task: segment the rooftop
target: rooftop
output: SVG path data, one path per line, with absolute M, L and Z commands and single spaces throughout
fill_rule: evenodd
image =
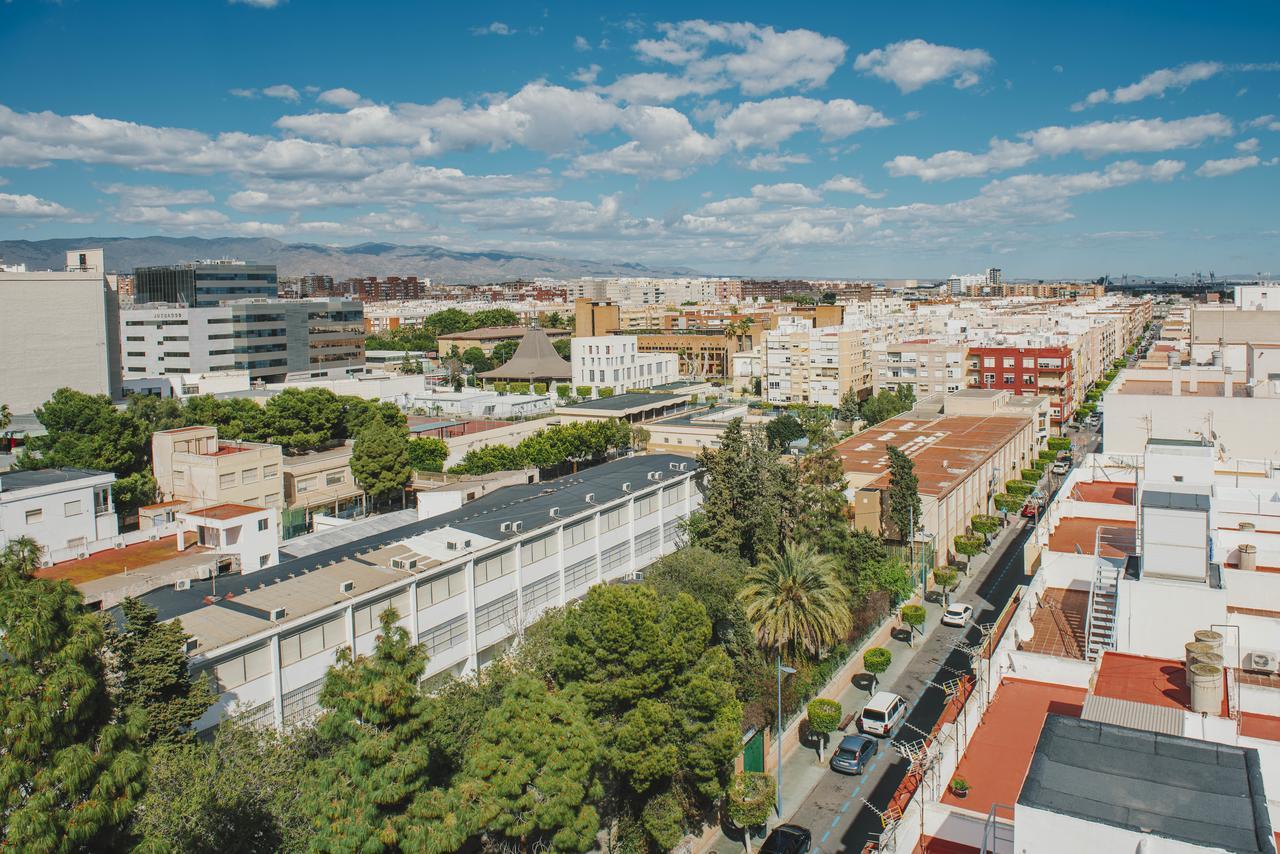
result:
M 1050 551 L 1064 553 L 1094 554 L 1096 547 L 1098 556 L 1108 558 L 1123 558 L 1136 553 L 1136 522 L 1128 520 L 1068 517 L 1061 519 L 1050 535 L 1048 547 Z
M 1115 390 L 1121 395 L 1140 395 L 1171 396 L 1173 392 L 1173 383 L 1169 380 L 1141 379 L 1127 379 Z M 1196 391 L 1192 391 L 1188 380 L 1181 380 L 1181 396 L 1210 397 L 1225 397 L 1223 382 L 1198 380 Z M 1249 397 L 1250 393 L 1242 376 L 1241 381 L 1233 383 L 1232 397 Z
M 730 404 L 719 405 L 690 410 L 671 416 L 659 419 L 654 426 L 685 427 L 700 427 L 719 430 L 724 428 L 728 422 L 725 414 L 741 407 Z
M 1070 497 L 1085 502 L 1091 503 L 1134 506 L 1135 500 L 1136 484 L 1119 482 L 1103 481 L 1079 482 L 1073 487 Z
M 1178 736 L 1151 732 L 1052 714 L 1045 720 L 1018 804 L 1144 834 L 1148 833 L 1209 848 L 1246 852 L 1275 852 L 1274 844 L 1257 751 Z
M 562 406 L 561 410 L 586 410 L 600 412 L 623 412 L 660 407 L 675 404 L 687 399 L 685 395 L 663 394 L 653 394 L 638 392 L 630 392 Z
M 1032 616 L 1033 636 L 1020 641 L 1019 649 L 1035 653 L 1084 660 L 1085 632 L 1089 595 L 1089 589 L 1049 588 L 1041 592 L 1039 604 Z
M 1095 680 L 1093 693 L 1100 696 L 1190 711 L 1190 691 L 1186 681 L 1184 663 L 1178 660 L 1157 658 L 1107 651 L 1103 655 Z M 1221 715 L 1228 715 L 1227 683 L 1224 679 Z
M 54 580 L 64 580 L 77 585 L 90 581 L 142 568 L 172 559 L 179 554 L 176 535 L 172 535 L 153 540 L 148 540 L 118 549 L 113 548 L 94 553 L 86 558 L 62 562 L 36 571 L 36 577 Z M 202 546 L 188 545 L 188 550 L 208 551 Z M 195 543 L 194 533 L 188 535 L 188 543 Z
M 264 508 L 249 505 L 233 503 L 224 503 L 204 508 L 186 511 L 186 515 L 200 517 L 220 521 L 224 521 L 244 516 L 263 512 Z
M 967 797 L 961 802 L 948 790 L 942 798 L 942 802 L 986 815 L 993 804 L 1012 804 L 1021 790 L 1045 719 L 1050 714 L 1079 716 L 1086 693 L 1084 688 L 1006 678 L 1002 682 L 973 735 L 957 768 L 957 776 L 963 777 L 971 786 Z
M 5 492 L 24 489 L 37 488 L 104 476 L 111 477 L 111 473 L 96 470 L 66 467 L 34 470 L 12 471 L 0 473 L 0 491 Z

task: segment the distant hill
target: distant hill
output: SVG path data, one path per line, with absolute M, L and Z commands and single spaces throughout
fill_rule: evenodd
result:
M 657 269 L 638 264 L 566 258 L 544 255 L 493 251 L 465 252 L 430 245 L 408 246 L 385 243 L 366 243 L 348 247 L 311 244 L 288 244 L 269 238 L 178 238 L 157 236 L 140 238 L 94 237 L 32 241 L 18 240 L 0 241 L 0 260 L 10 264 L 25 263 L 30 270 L 62 269 L 67 249 L 104 248 L 107 271 L 127 273 L 136 267 L 210 258 L 231 258 L 276 265 L 281 276 L 325 274 L 340 278 L 365 276 L 424 275 L 440 283 L 482 283 L 534 277 L 569 278 L 583 276 L 647 276 L 664 277 L 693 274 L 685 268 Z

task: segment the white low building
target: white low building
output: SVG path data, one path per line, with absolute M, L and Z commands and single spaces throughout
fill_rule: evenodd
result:
M 105 541 L 109 543 L 118 534 L 117 519 L 111 498 L 111 486 L 117 478 L 112 473 L 85 469 L 64 468 L 0 473 L 0 547 L 23 536 L 33 540 L 45 549 L 46 560 L 56 561 L 95 551 L 95 546 Z
M 521 394 L 466 388 L 461 391 L 454 391 L 446 386 L 401 394 L 395 399 L 400 408 L 412 412 L 420 411 L 429 415 L 447 415 L 503 419 L 527 417 L 549 413 L 554 409 L 556 397 L 551 394 Z
M 614 335 L 608 336 L 574 337 L 571 346 L 572 382 L 575 387 L 591 387 L 593 397 L 603 388 L 609 388 L 619 394 L 629 390 L 654 388 L 680 380 L 678 365 L 679 355 L 675 353 L 639 353 L 637 336 Z

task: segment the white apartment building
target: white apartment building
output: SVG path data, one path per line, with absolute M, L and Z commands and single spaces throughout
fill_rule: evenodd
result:
M 66 269 L 52 272 L 0 271 L 0 397 L 13 414 L 29 414 L 45 403 L 58 388 L 67 387 L 89 394 L 106 394 L 114 400 L 121 399 L 118 300 L 104 274 L 102 249 L 68 251 Z
M 581 298 L 612 301 L 620 305 L 678 305 L 684 303 L 716 303 L 726 286 L 725 280 L 698 277 L 682 278 L 611 277 L 607 278 L 582 278 L 556 283 L 566 289 L 569 302 Z
M 681 545 L 680 524 L 702 500 L 693 478 L 698 464 L 680 456 L 658 454 L 623 458 L 562 479 L 500 488 L 450 511 L 386 531 L 361 521 L 323 536 L 338 536 L 333 546 L 247 575 L 189 580 L 139 596 L 161 609 L 161 619 L 181 618 L 184 629 L 194 637 L 190 666 L 213 677 L 219 701 L 197 724 L 198 730 L 213 726 L 232 709 L 243 710 L 255 721 L 284 727 L 316 715 L 320 688 L 340 646 L 365 655 L 373 649 L 382 611 L 394 607 L 399 621 L 431 653 L 424 677 L 471 672 L 507 651 L 520 631 L 547 609 L 578 599 L 593 585 L 637 578 L 650 563 Z
M 639 353 L 637 336 L 613 335 L 614 336 L 573 337 L 571 344 L 572 383 L 575 387 L 584 386 L 592 388 L 594 396 L 601 388 L 611 388 L 619 394 L 631 389 L 649 389 L 680 380 L 678 366 L 679 356 L 675 353 Z
M 124 379 L 131 380 L 165 376 L 248 370 L 250 380 L 280 382 L 291 376 L 327 376 L 336 369 L 363 370 L 363 306 L 360 301 L 340 299 L 288 300 L 252 299 L 203 307 L 150 303 L 120 312 L 119 331 L 122 344 Z
M 964 339 L 913 339 L 899 343 L 876 344 L 873 348 L 874 369 L 873 388 L 875 393 L 885 390 L 896 391 L 903 385 L 911 386 L 917 399 L 933 393 L 953 393 L 965 387 L 966 358 L 967 348 Z
M 111 497 L 111 486 L 116 479 L 114 473 L 72 468 L 0 472 L 0 547 L 18 538 L 29 537 L 42 546 L 49 560 L 59 560 L 96 550 L 102 542 L 112 540 L 118 534 L 117 519 Z
M 853 388 L 862 399 L 870 394 L 873 385 L 872 350 L 876 345 L 893 342 L 919 335 L 926 331 L 929 321 L 911 313 L 870 318 L 850 317 L 840 326 L 814 327 L 812 320 L 798 317 L 780 317 L 778 327 L 766 333 L 764 342 L 763 389 L 766 400 L 776 403 L 801 403 L 836 405 L 846 391 Z

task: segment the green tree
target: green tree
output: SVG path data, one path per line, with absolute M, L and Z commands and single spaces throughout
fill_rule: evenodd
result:
M 0 404 L 0 431 L 5 430 L 12 422 L 12 415 L 8 404 Z
M 851 388 L 843 394 L 836 409 L 836 417 L 840 420 L 849 422 L 853 422 L 859 420 L 860 414 L 861 404 L 855 389 Z
M 681 806 L 683 830 L 700 826 L 702 815 L 723 796 L 729 767 L 740 746 L 742 711 L 734 690 L 732 664 L 723 649 L 711 645 L 712 627 L 705 608 L 684 593 L 665 601 L 649 586 L 600 585 L 591 589 L 581 603 L 565 612 L 560 638 L 550 662 L 556 683 L 583 696 L 603 746 L 608 777 L 619 790 L 616 808 L 645 825 L 651 838 L 665 843 L 670 824 L 660 821 L 670 797 Z
M 765 431 L 769 448 L 775 451 L 785 451 L 792 441 L 805 437 L 805 431 L 799 420 L 792 413 L 784 413 L 768 422 Z
M 904 600 L 915 591 L 915 579 L 909 568 L 901 561 L 895 558 L 887 558 L 865 565 L 858 574 L 855 586 L 855 596 L 863 601 L 878 593 L 887 594 L 891 604 Z
M 896 389 L 896 393 L 903 411 L 910 409 L 915 403 L 915 387 L 913 383 L 900 383 Z
M 520 325 L 520 319 L 512 310 L 503 308 L 483 309 L 471 314 L 467 321 L 467 329 L 516 326 Z
M 269 399 L 263 408 L 262 417 L 255 439 L 281 445 L 285 452 L 291 454 L 317 450 L 335 445 L 344 438 L 343 401 L 335 394 L 324 388 L 287 388 Z
M 383 501 L 402 491 L 412 476 L 407 438 L 403 431 L 397 430 L 376 419 L 358 435 L 353 445 L 350 467 L 356 482 L 376 501 Z
M 469 368 L 474 372 L 483 372 L 492 370 L 496 366 L 494 360 L 485 354 L 481 348 L 477 347 L 469 347 L 461 353 L 460 358 L 463 364 Z
M 773 776 L 758 772 L 743 772 L 735 775 L 729 787 L 727 802 L 727 810 L 729 818 L 735 825 L 744 829 L 744 844 L 748 853 L 751 854 L 751 830 L 766 824 L 776 805 L 776 786 Z
M 740 596 L 761 646 L 795 661 L 801 652 L 816 656 L 842 639 L 851 626 L 850 593 L 841 580 L 837 560 L 832 556 L 819 553 L 813 546 L 802 543 L 788 543 L 781 553 L 771 554 L 757 566 L 748 571 Z
M 582 852 L 593 848 L 600 821 L 592 802 L 599 800 L 604 791 L 595 773 L 602 754 L 582 701 L 560 692 L 550 692 L 542 681 L 530 675 L 518 675 L 507 688 L 501 703 L 486 715 L 485 725 L 469 751 L 466 775 L 474 783 L 478 822 L 490 837 L 518 844 L 520 851 L 528 851 L 531 844 L 546 843 L 555 851 Z
M 809 731 L 817 737 L 819 745 L 819 763 L 825 760 L 825 748 L 828 736 L 838 728 L 843 714 L 843 708 L 839 702 L 823 698 L 815 698 L 809 701 L 807 708 L 807 719 Z
M 983 536 L 974 534 L 961 534 L 954 537 L 954 548 L 956 553 L 966 557 L 966 565 L 975 556 L 980 553 L 985 543 L 985 539 Z
M 560 357 L 567 360 L 571 359 L 572 339 L 565 337 L 553 341 L 553 348 Z
M 313 835 L 308 846 L 315 851 L 379 851 L 384 850 L 451 851 L 459 847 L 473 829 L 464 824 L 474 816 L 472 809 L 458 809 L 453 789 L 439 786 L 433 776 L 426 720 L 428 711 L 418 685 L 428 658 L 424 646 L 412 644 L 393 607 L 381 615 L 381 630 L 372 656 L 354 657 L 349 647 L 339 650 L 336 664 L 327 672 L 319 699 L 324 711 L 315 728 L 324 756 L 310 766 L 302 782 L 302 808 L 311 819 Z
M 39 547 L 27 538 L 11 541 L 0 554 L 0 654 L 3 676 L 0 680 L 0 846 L 13 851 L 101 851 L 123 849 L 127 824 L 144 787 L 145 759 L 135 745 L 142 734 L 144 713 L 133 708 L 118 712 L 109 693 L 100 652 L 105 641 L 101 618 L 84 609 L 80 595 L 68 582 L 37 579 L 32 574 L 38 565 Z
M 909 543 L 921 522 L 921 502 L 918 491 L 918 480 L 914 472 L 914 464 L 910 458 L 897 447 L 892 445 L 887 447 L 890 475 L 887 509 L 888 518 L 901 541 Z
M 422 471 L 439 472 L 444 461 L 448 457 L 449 448 L 445 440 L 434 437 L 425 437 L 408 440 L 408 455 L 411 467 L 416 471 Z
M 190 426 L 186 409 L 181 400 L 173 398 L 164 398 L 148 394 L 130 394 L 128 397 L 126 411 L 144 425 L 148 433 Z
M 847 554 L 853 536 L 849 518 L 849 504 L 844 492 L 846 485 L 843 467 L 832 446 L 825 446 L 803 457 L 799 462 L 792 533 L 794 539 L 811 544 L 824 553 L 841 556 Z
M 545 317 L 544 323 L 547 328 L 558 328 L 562 326 L 564 320 L 559 311 L 554 311 Z
M 1000 523 L 999 518 L 991 515 L 982 514 L 971 517 L 970 526 L 974 532 L 986 535 L 994 534 L 999 529 Z
M 520 343 L 518 339 L 499 341 L 492 349 L 490 357 L 494 367 L 501 366 L 511 359 Z
M 245 398 L 217 399 L 209 394 L 186 399 L 185 406 L 187 420 L 190 424 L 217 427 L 220 438 L 232 440 L 250 440 L 258 438 L 262 433 L 262 423 L 265 417 L 263 408 L 253 401 Z
M 915 632 L 924 624 L 927 616 L 925 608 L 918 604 L 908 604 L 901 608 L 900 615 L 902 620 L 909 628 L 909 644 L 913 644 Z
M 741 419 L 735 418 L 725 427 L 719 449 L 704 449 L 699 458 L 706 476 L 703 505 L 696 520 L 691 520 L 690 531 L 695 542 L 721 554 L 737 556 L 752 564 L 771 551 L 781 547 L 784 534 L 790 525 L 789 510 L 784 513 L 784 502 L 790 502 L 795 489 L 793 468 L 781 466 L 777 453 L 768 448 L 763 433 L 758 429 L 744 430 Z
M 876 647 L 867 650 L 863 659 L 863 667 L 872 677 L 873 691 L 878 682 L 878 678 L 889 669 L 892 661 L 892 652 L 884 647 Z
M 136 707 L 146 712 L 146 729 L 142 740 L 147 746 L 190 741 L 192 735 L 192 726 L 217 699 L 204 675 L 194 684 L 190 677 L 185 646 L 190 637 L 183 629 L 180 621 L 158 622 L 156 609 L 134 598 L 125 598 L 120 605 L 125 620 L 121 629 L 108 631 L 107 642 L 118 677 L 118 697 L 120 705 Z
M 949 592 L 955 588 L 958 578 L 958 574 L 955 570 L 948 568 L 936 568 L 933 573 L 934 580 L 942 592 L 944 606 L 949 605 Z

